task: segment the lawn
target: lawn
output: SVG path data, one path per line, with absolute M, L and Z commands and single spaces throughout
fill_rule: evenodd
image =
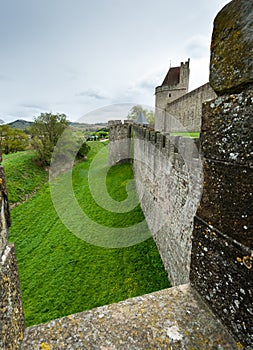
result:
M 3 163 L 6 175 L 9 201 L 11 203 L 21 202 L 25 200 L 28 195 L 30 195 L 44 184 L 47 180 L 48 176 L 47 172 L 43 170 L 34 163 L 34 153 L 31 151 L 25 151 L 23 152 L 19 152 L 6 155 L 3 155 Z
M 173 136 L 181 136 L 185 137 L 198 138 L 200 137 L 200 132 L 171 132 L 170 135 Z
M 132 246 L 121 248 L 107 248 L 89 243 L 69 231 L 59 218 L 52 202 L 49 185 L 45 183 L 36 195 L 23 204 L 11 210 L 13 224 L 10 233 L 10 241 L 15 242 L 17 254 L 26 325 L 28 326 L 48 321 L 63 316 L 147 293 L 169 287 L 167 276 L 155 244 L 152 238 Z M 98 151 L 105 147 L 102 143 L 92 142 L 87 161 L 76 164 L 72 172 L 73 190 L 80 207 L 92 220 L 110 228 L 121 227 L 126 229 L 143 220 L 143 214 L 139 206 L 127 213 L 114 213 L 102 208 L 94 200 L 89 190 L 88 175 L 92 160 Z M 106 181 L 108 191 L 115 200 L 123 201 L 127 198 L 126 187 L 127 180 L 133 178 L 131 166 L 125 164 L 112 167 L 107 174 Z M 68 198 L 63 198 L 64 205 L 69 208 Z M 8 177 L 11 172 L 6 171 L 8 184 L 13 183 Z M 92 233 L 92 227 L 87 226 L 86 230 Z M 68 175 L 62 174 L 62 178 Z

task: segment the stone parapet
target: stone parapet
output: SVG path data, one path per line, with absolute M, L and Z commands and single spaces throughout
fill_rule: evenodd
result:
M 17 264 L 14 245 L 11 244 L 6 246 L 3 254 L 0 260 L 0 349 L 7 350 L 14 350 L 19 349 L 23 337 L 24 329 L 24 318 L 21 297 Z
M 188 285 L 184 285 L 126 300 L 119 303 L 101 307 L 92 310 L 69 316 L 40 325 L 32 327 L 26 329 L 22 350 L 33 349 L 52 349 L 57 350 L 64 349 L 106 349 L 117 350 L 176 349 L 213 349 L 238 350 L 239 348 L 231 336 L 219 321 L 215 318 L 210 310 L 193 289 Z
M 198 202 L 200 198 L 202 181 L 201 176 L 201 159 L 197 148 L 198 143 L 195 139 L 178 136 L 165 135 L 147 127 L 134 125 L 134 170 L 137 190 L 142 208 L 148 225 L 157 246 L 170 281 L 174 285 L 178 285 L 189 281 L 191 246 L 191 235 L 193 226 L 193 220 L 197 207 Z

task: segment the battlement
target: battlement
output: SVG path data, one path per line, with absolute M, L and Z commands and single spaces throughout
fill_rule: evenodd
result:
M 162 133 L 154 129 L 147 126 L 143 126 L 135 124 L 133 126 L 134 132 L 136 137 L 143 140 L 149 141 L 153 144 L 165 154 L 167 154 L 170 158 L 172 155 L 172 153 L 180 154 L 186 159 L 191 159 L 196 158 L 198 159 L 200 155 L 199 152 L 199 139 L 190 137 L 180 136 L 173 136 L 169 134 Z
M 211 49 L 210 80 L 212 88 L 219 97 L 203 104 L 201 111 L 201 133 L 200 140 L 168 135 L 162 117 L 159 130 L 116 120 L 109 122 L 110 142 L 109 164 L 113 165 L 123 161 L 132 161 L 138 195 L 146 220 L 159 251 L 173 288 L 127 300 L 120 303 L 105 306 L 82 313 L 69 316 L 24 330 L 24 321 L 14 246 L 7 243 L 10 220 L 4 174 L 1 167 L 0 182 L 0 343 L 0 349 L 78 349 L 82 348 L 117 349 L 180 348 L 191 349 L 240 349 L 251 350 L 253 341 L 252 295 L 253 285 L 253 241 L 252 237 L 253 169 L 252 135 L 253 95 L 252 21 L 249 15 L 253 10 L 253 2 L 246 0 L 231 0 L 215 18 Z M 189 61 L 168 73 L 162 87 L 157 88 L 156 107 L 165 111 L 170 98 L 175 98 L 173 89 L 167 89 L 187 82 L 189 70 Z M 177 101 L 169 106 L 178 105 Z M 181 101 L 188 99 L 184 96 Z

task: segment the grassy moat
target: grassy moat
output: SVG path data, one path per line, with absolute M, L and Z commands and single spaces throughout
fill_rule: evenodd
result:
M 11 210 L 12 222 L 9 241 L 15 243 L 17 255 L 26 326 L 43 323 L 56 318 L 93 308 L 169 287 L 169 282 L 157 249 L 152 238 L 138 244 L 126 248 L 110 249 L 92 245 L 78 238 L 65 227 L 59 218 L 52 203 L 49 185 L 46 181 L 45 173 L 34 166 L 31 153 L 24 152 L 4 157 L 4 163 L 11 203 L 21 201 L 27 191 L 27 195 L 40 187 L 38 193 L 22 204 Z M 80 206 L 93 220 L 110 227 L 127 227 L 143 220 L 143 214 L 139 205 L 128 213 L 113 213 L 99 207 L 92 197 L 89 189 L 88 178 L 88 172 L 92 159 L 101 148 L 105 146 L 101 143 L 93 142 L 91 150 L 86 161 L 77 164 L 74 168 L 72 174 L 73 188 Z M 106 176 L 107 190 L 114 199 L 121 201 L 126 198 L 126 182 L 133 177 L 131 165 L 125 164 L 112 167 Z M 14 186 L 20 188 L 20 194 L 16 196 L 17 190 Z

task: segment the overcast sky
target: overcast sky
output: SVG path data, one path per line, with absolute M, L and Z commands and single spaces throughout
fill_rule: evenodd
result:
M 0 45 L 1 49 L 0 60 L 0 118 L 7 122 L 17 119 L 31 120 L 42 112 L 65 113 L 72 122 L 86 115 L 81 121 L 94 122 L 110 119 L 110 113 L 87 113 L 104 106 L 127 103 L 154 106 L 154 88 L 161 84 L 169 66 L 176 66 L 190 58 L 190 91 L 208 81 L 209 61 L 209 50 L 214 16 L 229 0 L 183 0 L 179 1 L 163 0 L 32 0 L 0 0 Z M 124 119 L 125 115 L 119 115 L 117 119 Z

